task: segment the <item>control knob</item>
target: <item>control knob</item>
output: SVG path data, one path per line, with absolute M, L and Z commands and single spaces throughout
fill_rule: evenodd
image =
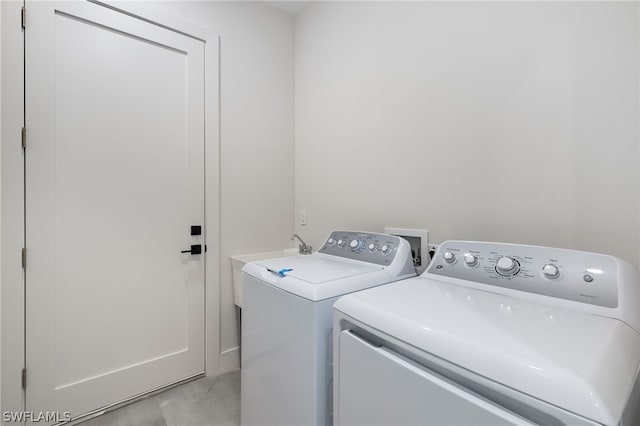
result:
M 517 274 L 520 270 L 520 266 L 518 262 L 514 259 L 510 257 L 506 256 L 501 256 L 496 263 L 496 270 L 500 275 L 505 276 L 513 276 Z
M 351 250 L 355 252 L 363 246 L 363 241 L 361 240 L 354 240 L 356 239 L 352 240 L 350 244 Z
M 477 265 L 478 261 L 478 259 L 475 255 L 468 253 L 464 255 L 464 261 L 467 266 L 473 266 Z
M 375 243 L 371 243 L 370 245 L 369 243 L 368 250 L 373 253 L 377 250 L 377 245 Z
M 336 241 L 334 240 L 336 239 L 330 238 L 327 240 L 327 244 L 330 246 L 331 246 L 335 245 Z
M 345 242 L 343 239 L 339 239 L 337 242 L 337 246 L 342 248 L 344 246 Z
M 391 246 L 384 244 L 381 248 L 381 252 L 386 255 L 390 253 L 392 248 L 391 247 Z
M 542 269 L 542 272 L 545 278 L 552 279 L 553 279 L 557 278 L 560 274 L 559 268 L 556 266 L 552 264 L 545 264 Z
M 455 254 L 449 251 L 446 251 L 443 255 L 443 257 L 444 261 L 450 264 L 454 263 L 455 261 Z

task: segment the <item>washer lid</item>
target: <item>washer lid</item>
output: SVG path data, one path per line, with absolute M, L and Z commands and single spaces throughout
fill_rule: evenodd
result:
M 249 263 L 243 268 L 244 272 L 283 290 L 313 301 L 318 301 L 338 296 L 393 281 L 383 266 L 326 255 L 315 254 L 264 260 Z
M 418 348 L 501 384 L 602 424 L 618 424 L 637 376 L 640 363 L 640 336 L 632 328 L 618 320 L 541 305 L 502 295 L 422 278 L 415 278 L 345 296 L 336 302 L 335 309 L 357 320 Z
M 318 284 L 372 272 L 382 270 L 382 266 L 361 262 L 344 260 L 327 256 L 309 255 L 297 256 L 257 261 L 255 263 L 271 271 L 278 271 L 290 269 L 290 271 L 282 273 L 288 277 L 293 277 L 305 282 L 313 284 Z

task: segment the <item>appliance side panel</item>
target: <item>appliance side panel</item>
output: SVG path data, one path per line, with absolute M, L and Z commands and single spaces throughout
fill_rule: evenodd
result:
M 245 273 L 244 302 L 242 330 L 241 420 L 243 425 L 276 424 L 303 424 L 315 416 L 314 410 L 315 390 L 313 386 L 314 364 L 315 357 L 312 331 L 314 326 L 312 303 L 306 300 L 280 290 Z M 280 410 L 283 405 L 287 406 L 288 410 Z

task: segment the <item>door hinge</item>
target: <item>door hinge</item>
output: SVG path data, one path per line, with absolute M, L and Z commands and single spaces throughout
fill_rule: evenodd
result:
M 22 127 L 21 134 L 21 145 L 23 150 L 27 149 L 26 148 L 26 127 Z
M 21 377 L 22 389 L 26 389 L 27 381 L 27 372 L 26 368 L 23 368 L 22 370 Z
M 21 27 L 23 31 L 26 29 L 26 10 L 24 6 L 22 6 L 21 9 Z
M 22 248 L 21 256 L 22 262 L 22 268 L 25 269 L 26 269 L 26 260 L 27 262 L 26 248 Z

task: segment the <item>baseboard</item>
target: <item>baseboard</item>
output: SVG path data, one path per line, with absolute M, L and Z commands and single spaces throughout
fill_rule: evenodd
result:
M 220 353 L 220 374 L 230 371 L 237 370 L 240 366 L 239 358 L 240 350 L 237 346 L 226 350 Z

